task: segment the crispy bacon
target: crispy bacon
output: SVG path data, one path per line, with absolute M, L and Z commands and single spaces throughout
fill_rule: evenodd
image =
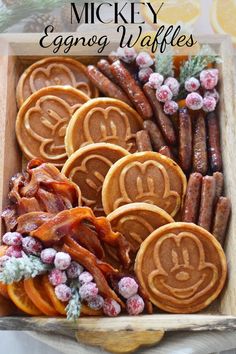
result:
M 8 207 L 2 212 L 1 216 L 4 221 L 7 233 L 8 231 L 12 231 L 16 228 L 17 224 L 17 213 L 16 209 L 13 205 Z
M 124 236 L 117 232 L 113 232 L 110 225 L 109 221 L 104 217 L 96 218 L 91 209 L 87 207 L 78 207 L 69 210 L 65 210 L 59 213 L 52 219 L 42 225 L 37 229 L 30 233 L 30 235 L 38 238 L 47 245 L 57 242 L 65 236 L 70 235 L 74 235 L 79 232 L 79 227 L 83 221 L 87 221 L 93 224 L 96 230 L 98 236 L 101 241 L 110 245 L 118 248 L 119 258 L 126 269 L 130 263 L 129 253 L 130 247 Z
M 36 211 L 34 212 L 30 212 L 26 214 L 19 216 L 17 220 L 18 225 L 17 226 L 17 232 L 21 233 L 22 234 L 26 234 L 36 229 L 44 223 L 48 221 L 54 217 L 54 214 L 49 213 L 45 212 Z

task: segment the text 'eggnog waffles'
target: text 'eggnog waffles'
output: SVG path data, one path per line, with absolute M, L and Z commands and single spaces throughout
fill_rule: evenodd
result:
M 96 216 L 104 215 L 104 213 L 101 198 L 101 193 L 104 180 L 107 173 L 111 166 L 119 159 L 129 154 L 128 151 L 117 145 L 106 143 L 97 143 L 95 144 L 91 144 L 78 150 L 69 157 L 62 170 L 65 175 L 79 186 L 83 194 L 82 200 L 84 205 L 90 207 L 94 212 Z
M 64 141 L 67 126 L 74 112 L 90 99 L 81 91 L 69 86 L 51 86 L 49 87 L 43 88 L 30 96 L 21 107 L 18 113 L 16 121 L 16 135 L 20 146 L 23 152 L 28 159 L 32 159 L 38 157 L 48 162 L 54 163 L 55 166 L 62 167 L 67 158 Z
M 140 152 L 125 157 L 115 163 L 111 168 L 106 176 L 103 187 L 102 194 L 102 199 L 104 210 L 107 215 L 119 207 L 126 204 L 137 202 L 143 202 L 153 204 L 163 209 L 173 217 L 180 209 L 186 188 L 186 178 L 180 167 L 172 160 L 160 154 L 153 152 Z
M 68 85 L 80 90 L 90 97 L 97 97 L 99 93 L 97 89 L 88 78 L 86 67 L 78 61 L 68 57 L 49 57 L 36 62 L 25 70 L 19 80 L 16 95 L 19 108 L 27 98 L 33 93 L 45 87 L 59 85 L 61 86 Z
M 137 112 L 128 105 L 120 100 L 109 98 L 97 98 L 91 100 L 73 115 L 73 116 L 68 127 L 65 139 L 66 149 L 69 156 L 78 149 L 89 144 L 101 142 L 111 143 L 119 145 L 127 150 L 131 153 L 137 151 L 135 136 L 136 132 L 142 128 L 143 121 Z
M 136 258 L 135 265 L 135 272 L 140 282 L 147 292 L 152 303 L 164 311 L 175 313 L 190 313 L 197 312 L 208 306 L 218 295 L 221 291 L 225 283 L 227 271 L 227 266 L 224 251 L 219 243 L 209 232 L 197 225 L 190 223 L 180 223 L 172 223 L 161 227 L 153 232 L 142 244 Z

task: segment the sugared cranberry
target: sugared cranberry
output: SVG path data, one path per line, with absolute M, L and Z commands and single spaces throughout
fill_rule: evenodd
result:
M 126 305 L 127 311 L 129 315 L 137 315 L 143 312 L 145 304 L 144 303 L 143 298 L 138 295 L 134 295 L 127 300 Z
M 23 251 L 21 246 L 10 246 L 7 250 L 6 252 L 6 256 L 18 258 L 21 258 L 22 256 L 22 251 Z
M 60 284 L 55 287 L 55 294 L 56 296 L 60 301 L 65 302 L 69 301 L 72 295 L 71 288 L 64 284 Z
M 217 102 L 216 101 L 214 97 L 210 96 L 206 97 L 204 97 L 203 100 L 203 105 L 202 109 L 206 112 L 211 112 L 215 110 Z
M 158 100 L 158 101 L 163 102 L 170 101 L 172 99 L 173 95 L 170 89 L 167 85 L 162 85 L 159 89 L 158 88 L 156 92 L 156 96 Z
M 132 63 L 135 59 L 137 55 L 137 53 L 135 49 L 133 48 L 124 47 L 124 48 L 119 47 L 117 50 L 117 54 L 119 58 L 120 59 L 126 63 Z
M 104 300 L 102 296 L 98 295 L 97 296 L 88 301 L 88 305 L 91 309 L 98 310 L 102 309 L 103 308 Z
M 139 70 L 138 75 L 139 81 L 144 84 L 145 83 L 149 81 L 150 76 L 153 72 L 153 70 L 149 67 L 145 68 L 143 68 Z
M 150 75 L 149 80 L 148 82 L 150 86 L 154 89 L 159 89 L 161 86 L 164 80 L 164 78 L 161 74 L 157 73 L 154 73 Z
M 2 238 L 3 243 L 9 246 L 20 246 L 22 244 L 22 240 L 23 238 L 21 234 L 17 232 L 8 232 L 4 234 Z
M 163 108 L 164 109 L 164 113 L 168 115 L 172 115 L 176 113 L 177 112 L 179 107 L 178 108 L 178 103 L 172 100 L 170 101 L 166 101 Z
M 218 82 L 218 76 L 219 72 L 218 69 L 206 69 L 208 70 L 203 70 L 200 74 L 200 76 L 201 86 L 206 89 L 209 90 L 214 89 Z
M 67 273 L 68 278 L 73 279 L 75 279 L 79 277 L 79 276 L 83 271 L 83 267 L 78 263 L 74 261 L 72 261 L 70 265 L 67 269 L 66 271 Z
M 164 85 L 167 85 L 171 91 L 174 97 L 175 96 L 178 94 L 180 85 L 177 79 L 173 77 L 169 77 L 164 81 Z
M 152 66 L 154 62 L 152 58 L 149 53 L 145 52 L 141 52 L 137 55 L 136 60 L 137 65 L 141 68 L 144 68 Z
M 50 283 L 54 286 L 56 286 L 60 284 L 66 283 L 67 279 L 66 273 L 65 272 L 58 269 L 52 269 L 49 274 L 48 276 Z
M 188 78 L 185 82 L 185 87 L 186 91 L 191 92 L 197 91 L 199 89 L 200 85 L 200 83 L 198 79 L 194 77 L 190 77 L 192 78 Z
M 124 277 L 119 281 L 118 286 L 119 292 L 123 297 L 127 299 L 132 296 L 136 294 L 138 290 L 138 285 L 136 281 L 133 278 L 129 277 Z
M 6 263 L 10 258 L 9 256 L 5 255 L 1 257 L 0 258 L 0 271 L 3 271 L 4 267 Z
M 204 94 L 204 97 L 209 97 L 209 96 L 214 98 L 216 101 L 217 104 L 218 102 L 220 97 L 218 91 L 215 89 L 211 90 L 206 90 Z
M 93 282 L 89 282 L 91 283 L 86 283 L 80 287 L 79 292 L 81 299 L 89 302 L 92 299 L 98 295 L 98 289 L 95 283 Z
M 189 109 L 194 110 L 198 110 L 202 108 L 203 103 L 203 99 L 201 95 L 196 92 L 191 92 L 193 93 L 188 94 L 186 98 L 186 105 Z
M 55 256 L 54 263 L 54 264 L 57 269 L 64 270 L 68 268 L 70 266 L 71 262 L 71 258 L 69 254 L 64 252 L 57 252 Z
M 39 255 L 41 253 L 42 249 L 42 243 L 40 241 L 33 237 L 29 236 L 25 237 L 24 237 L 22 241 L 23 250 L 28 254 Z
M 40 256 L 41 259 L 43 263 L 49 264 L 53 264 L 54 262 L 55 256 L 57 252 L 55 249 L 51 248 L 47 248 L 43 250 L 42 249 Z
M 110 298 L 108 298 L 104 300 L 103 309 L 104 314 L 106 314 L 108 316 L 113 317 L 118 316 L 121 311 L 121 307 L 120 307 L 119 303 L 114 300 Z
M 92 282 L 93 278 L 93 276 L 91 275 L 92 274 L 86 271 L 82 272 L 79 276 L 79 281 L 81 285 Z

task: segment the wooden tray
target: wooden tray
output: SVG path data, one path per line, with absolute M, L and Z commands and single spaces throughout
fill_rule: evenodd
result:
M 213 45 L 224 61 L 220 66 L 221 78 L 220 90 L 221 98 L 219 107 L 221 127 L 221 135 L 225 181 L 225 194 L 231 198 L 233 210 L 225 248 L 229 266 L 229 275 L 227 284 L 222 295 L 212 306 L 202 313 L 194 315 L 182 315 L 158 314 L 133 317 L 129 316 L 121 316 L 117 318 L 101 318 L 86 317 L 80 318 L 77 324 L 61 318 L 7 317 L 0 317 L 0 330 L 31 330 L 53 332 L 72 336 L 76 335 L 78 341 L 93 345 L 97 345 L 114 352 L 126 352 L 137 349 L 141 345 L 150 345 L 158 342 L 162 337 L 165 331 L 186 330 L 192 331 L 197 330 L 223 330 L 236 328 L 236 228 L 236 215 L 235 211 L 236 203 L 236 163 L 235 159 L 236 143 L 236 122 L 234 74 L 233 50 L 228 36 L 211 36 L 198 38 L 199 42 Z M 26 66 L 39 58 L 26 57 L 6 54 L 12 53 L 12 44 L 10 40 L 4 47 L 6 55 L 0 57 L 0 117 L 1 121 L 0 128 L 1 159 L 0 178 L 1 209 L 6 206 L 9 180 L 12 175 L 21 169 L 22 165 L 21 153 L 16 142 L 15 131 L 15 120 L 17 112 L 15 93 L 16 84 L 20 75 Z M 79 57 L 81 61 L 85 63 L 97 61 L 96 57 L 85 58 Z M 25 43 L 22 38 L 21 46 Z M 30 41 L 28 36 L 26 43 Z

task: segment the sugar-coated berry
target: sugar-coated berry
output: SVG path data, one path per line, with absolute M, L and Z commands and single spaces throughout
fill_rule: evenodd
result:
M 67 279 L 67 277 L 65 271 L 62 271 L 58 269 L 52 269 L 49 274 L 48 277 L 48 278 L 50 282 L 53 286 L 56 286 L 60 284 L 66 283 Z
M 98 295 L 97 296 L 93 298 L 88 301 L 88 305 L 91 309 L 98 310 L 102 309 L 103 308 L 104 300 L 102 296 Z
M 103 309 L 104 314 L 106 314 L 108 316 L 113 317 L 118 316 L 121 311 L 121 307 L 119 303 L 114 300 L 110 298 L 108 298 L 104 300 Z
M 191 92 L 193 93 L 189 93 L 186 98 L 186 105 L 189 109 L 194 110 L 198 110 L 202 108 L 203 104 L 203 99 L 201 95 L 196 92 Z
M 70 266 L 71 262 L 71 258 L 69 254 L 64 252 L 57 252 L 55 256 L 54 263 L 54 264 L 57 269 L 64 270 L 68 268 Z
M 138 315 L 143 312 L 145 305 L 143 300 L 140 296 L 136 294 L 128 299 L 126 303 L 126 308 L 129 315 Z
M 198 79 L 194 77 L 190 77 L 192 78 L 188 78 L 185 82 L 185 87 L 186 91 L 190 92 L 194 92 L 198 90 L 200 86 L 200 83 Z
M 93 276 L 91 275 L 92 274 L 86 271 L 82 272 L 79 276 L 79 281 L 81 285 L 92 282 L 93 278 Z
M 132 63 L 135 59 L 137 55 L 137 53 L 135 49 L 133 48 L 124 47 L 124 48 L 119 47 L 117 50 L 117 54 L 119 58 L 120 59 L 126 63 Z
M 17 232 L 8 232 L 3 235 L 2 240 L 3 243 L 9 246 L 20 246 L 22 244 L 22 240 L 23 238 L 21 234 Z
M 10 246 L 7 250 L 6 252 L 6 256 L 18 258 L 21 258 L 22 256 L 22 251 L 23 251 L 21 246 Z
M 129 277 L 123 277 L 118 283 L 118 288 L 120 295 L 127 299 L 132 296 L 136 294 L 138 290 L 138 285 L 136 281 L 133 278 Z
M 98 289 L 95 283 L 93 282 L 89 282 L 91 283 L 86 283 L 81 286 L 79 290 L 79 292 L 81 299 L 89 302 L 93 298 L 97 296 L 98 294 Z
M 143 84 L 148 82 L 151 74 L 153 73 L 153 70 L 149 67 L 145 68 L 141 68 L 138 73 L 138 77 L 140 82 L 143 83 Z
M 0 271 L 3 271 L 4 267 L 6 263 L 10 258 L 9 256 L 5 255 L 1 257 L 0 258 Z
M 22 245 L 24 252 L 26 252 L 28 254 L 39 255 L 41 253 L 42 249 L 42 243 L 40 241 L 33 237 L 29 236 L 25 237 L 24 237 L 22 241 Z
M 178 94 L 180 85 L 177 79 L 173 77 L 169 77 L 164 81 L 164 85 L 167 85 L 171 91 L 174 97 L 175 96 Z
M 51 248 L 47 248 L 43 250 L 42 249 L 40 256 L 41 259 L 43 263 L 49 264 L 53 264 L 54 262 L 55 256 L 57 252 L 55 249 Z
M 173 95 L 170 89 L 167 85 L 162 85 L 158 90 L 157 88 L 156 94 L 157 100 L 161 102 L 171 101 L 170 100 L 172 99 Z
M 216 101 L 214 97 L 210 96 L 206 97 L 204 97 L 203 100 L 203 104 L 202 109 L 206 112 L 211 112 L 215 110 L 217 102 Z
M 81 273 L 82 273 L 84 268 L 78 263 L 74 261 L 72 261 L 70 265 L 67 269 L 66 271 L 68 278 L 73 279 L 74 279 L 78 278 Z
M 179 107 L 177 102 L 172 100 L 170 101 L 166 101 L 163 108 L 164 109 L 164 113 L 168 115 L 172 115 L 176 113 L 177 112 Z
M 154 73 L 150 75 L 149 80 L 148 82 L 150 86 L 154 89 L 159 89 L 163 83 L 164 79 L 163 75 L 162 75 L 158 73 Z
M 55 287 L 55 294 L 58 299 L 63 302 L 65 302 L 69 301 L 72 295 L 72 293 L 71 288 L 64 284 L 60 284 Z
M 150 55 L 149 53 L 145 52 L 141 52 L 137 55 L 136 59 L 136 63 L 140 68 L 144 68 L 149 67 L 153 65 L 154 61 Z
M 218 102 L 220 97 L 218 91 L 215 89 L 211 90 L 206 90 L 204 94 L 204 97 L 209 97 L 209 96 L 213 97 L 216 101 L 217 104 Z
M 218 69 L 206 69 L 208 70 L 203 70 L 200 74 L 200 78 L 201 86 L 206 89 L 209 90 L 214 89 L 218 82 L 218 76 L 219 72 Z

